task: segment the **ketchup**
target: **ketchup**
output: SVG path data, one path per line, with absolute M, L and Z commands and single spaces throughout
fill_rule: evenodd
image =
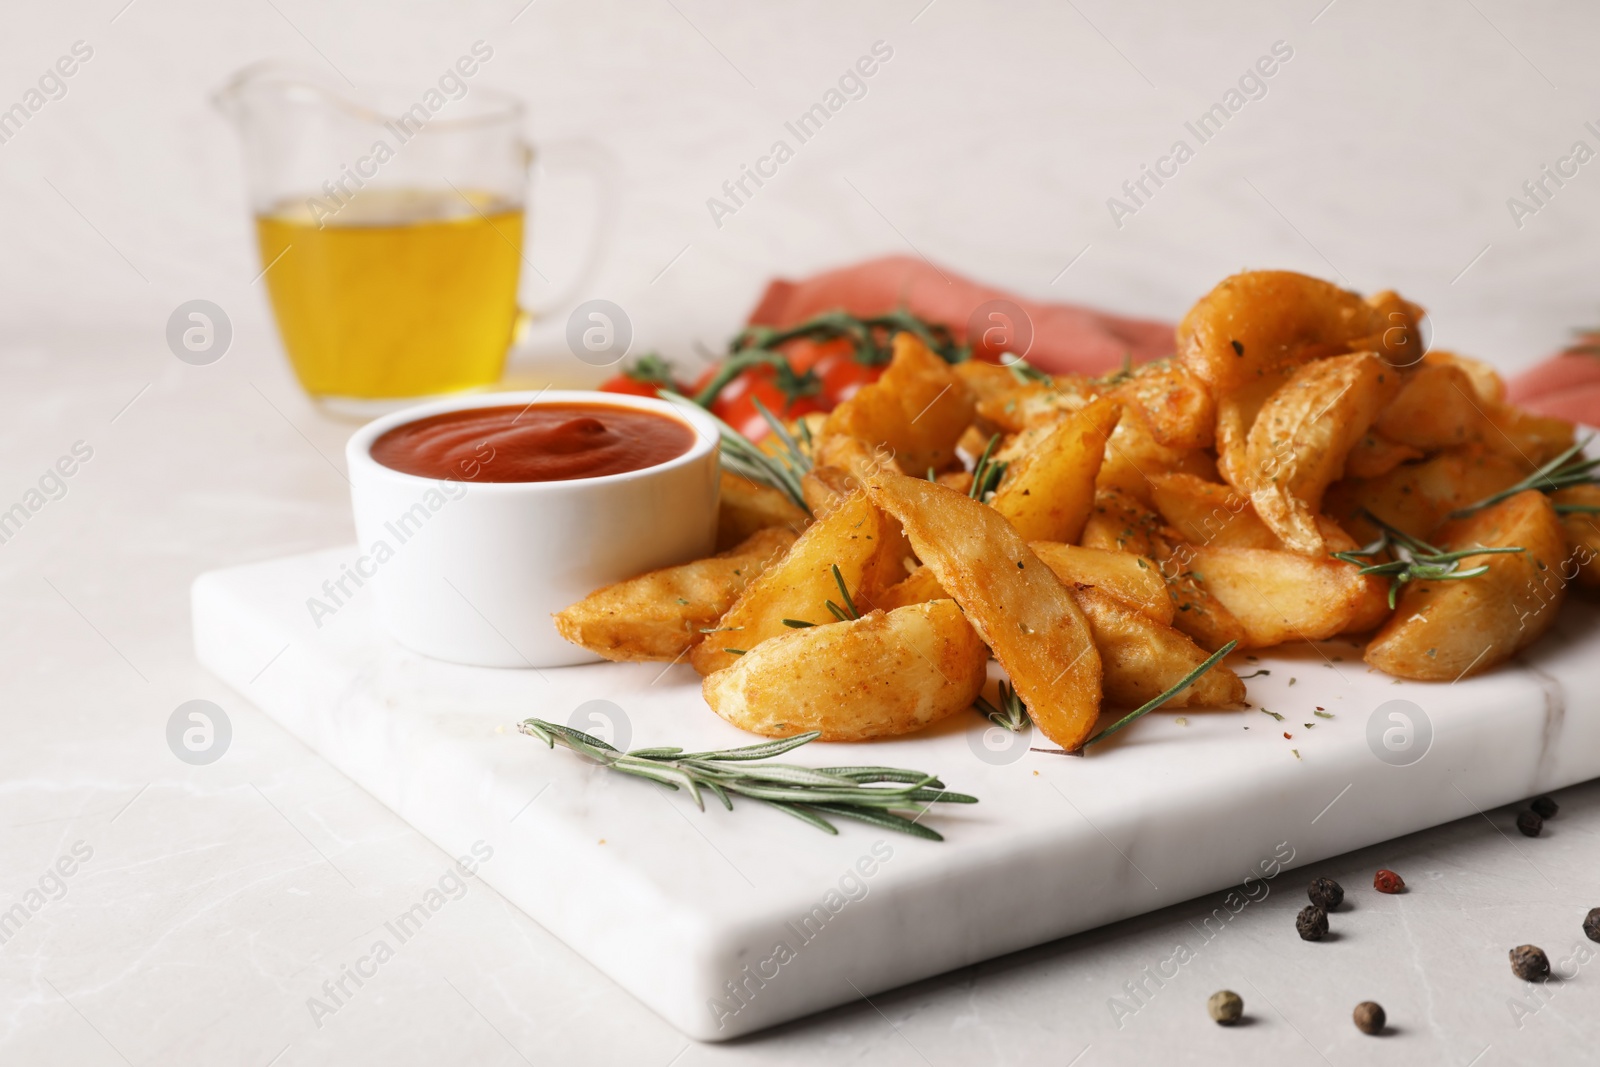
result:
M 394 428 L 375 440 L 370 452 L 375 461 L 392 469 L 424 478 L 492 482 L 530 482 L 574 480 L 630 472 L 664 463 L 688 452 L 695 440 L 695 430 L 680 420 L 654 412 L 602 404 L 552 403 L 517 406 L 471 408 L 432 416 Z

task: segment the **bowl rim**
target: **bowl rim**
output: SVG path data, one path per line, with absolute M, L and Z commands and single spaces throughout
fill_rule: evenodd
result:
M 352 484 L 358 476 L 418 487 L 435 487 L 442 482 L 456 483 L 477 492 L 504 493 L 554 493 L 619 484 L 657 476 L 701 462 L 709 455 L 717 454 L 720 444 L 720 428 L 710 414 L 694 406 L 655 398 L 593 390 L 565 390 L 543 389 L 477 393 L 430 400 L 379 417 L 358 428 L 346 442 L 345 455 Z M 534 406 L 541 403 L 588 403 L 653 412 L 687 424 L 696 436 L 694 442 L 684 453 L 652 466 L 614 474 L 570 479 L 538 481 L 479 481 L 463 478 L 435 478 L 412 474 L 386 466 L 372 457 L 371 448 L 377 439 L 394 428 L 437 415 L 486 407 Z

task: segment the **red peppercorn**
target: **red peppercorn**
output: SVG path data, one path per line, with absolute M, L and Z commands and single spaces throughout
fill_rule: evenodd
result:
M 1376 872 L 1374 879 L 1374 887 L 1377 891 L 1388 894 L 1396 894 L 1405 890 L 1405 882 L 1396 872 L 1386 869 L 1381 869 Z

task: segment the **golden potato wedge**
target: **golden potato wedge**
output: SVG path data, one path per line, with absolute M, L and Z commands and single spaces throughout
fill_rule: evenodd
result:
M 1139 367 L 1125 380 L 1111 386 L 1106 394 L 1137 410 L 1151 429 L 1153 437 L 1164 446 L 1177 449 L 1205 449 L 1214 443 L 1216 417 L 1215 402 L 1209 386 L 1182 362 L 1171 358 L 1154 361 Z
M 1369 431 L 1352 448 L 1346 458 L 1344 476 L 1352 478 L 1372 478 L 1382 476 L 1404 463 L 1423 458 L 1424 452 L 1419 449 L 1394 443 L 1375 431 Z
M 1190 544 L 1246 548 L 1285 549 L 1285 545 L 1263 523 L 1248 500 L 1233 492 L 1230 487 L 1183 474 L 1157 475 L 1152 480 L 1153 503 L 1165 521 Z M 1359 546 L 1335 521 L 1323 515 L 1316 515 L 1315 521 L 1329 552 L 1344 551 Z
M 931 569 L 922 565 L 907 577 L 883 592 L 876 600 L 875 606 L 886 611 L 914 604 L 949 598 L 949 594 L 944 591 Z
M 1104 699 L 1114 707 L 1137 708 L 1175 685 L 1203 663 L 1209 654 L 1180 632 L 1153 619 L 1103 590 L 1084 586 L 1072 590 L 1075 600 L 1089 621 L 1091 633 L 1102 662 Z M 1245 697 L 1245 685 L 1231 669 L 1219 663 L 1183 691 L 1161 706 L 1167 708 L 1201 707 L 1228 708 L 1241 706 Z
M 1492 366 L 1479 360 L 1443 350 L 1436 349 L 1427 353 L 1422 362 L 1426 365 L 1452 365 L 1465 372 L 1471 381 L 1476 399 L 1483 405 L 1502 403 L 1505 399 L 1506 391 L 1504 382 Z
M 957 439 L 973 420 L 975 400 L 971 389 L 943 359 L 933 353 L 913 334 L 902 332 L 893 337 L 893 358 L 879 381 L 865 386 L 831 412 L 825 425 L 825 434 L 844 434 L 874 446 L 885 445 L 903 469 L 920 473 L 928 469 L 943 470 L 953 464 Z
M 1423 462 L 1403 465 L 1380 477 L 1371 479 L 1346 479 L 1331 486 L 1323 501 L 1326 511 L 1360 543 L 1371 543 L 1380 531 L 1361 516 L 1366 510 L 1410 535 L 1426 539 L 1450 512 L 1482 500 L 1517 483 L 1525 475 L 1521 466 L 1478 445 L 1460 449 L 1447 450 Z
M 749 651 L 765 640 L 788 632 L 785 618 L 820 624 L 834 620 L 825 603 L 843 598 L 831 568 L 837 565 L 847 587 L 865 609 L 875 595 L 905 572 L 895 573 L 904 544 L 895 525 L 862 492 L 853 493 L 827 517 L 812 524 L 782 559 L 754 579 L 716 624 L 718 631 L 692 649 L 689 661 L 702 676 L 731 665 L 738 656 L 727 648 Z
M 1359 296 L 1322 280 L 1288 271 L 1255 271 L 1233 275 L 1217 285 L 1187 313 L 1177 328 L 1177 355 L 1184 365 L 1213 388 L 1219 397 L 1285 365 L 1297 365 L 1321 357 L 1350 351 L 1351 342 L 1381 334 L 1390 324 L 1385 318 L 1385 309 L 1373 306 Z
M 860 489 L 859 483 L 851 473 L 843 468 L 828 466 L 816 466 L 801 478 L 801 492 L 814 518 L 822 518 L 833 511 L 852 493 Z
M 1231 641 L 1245 642 L 1245 629 L 1189 572 L 1193 548 L 1163 524 L 1157 513 L 1125 494 L 1111 489 L 1100 491 L 1081 540 L 1082 546 L 1120 552 L 1134 552 L 1156 562 L 1174 605 L 1173 627 L 1190 636 L 1207 651 L 1214 651 Z
M 1117 489 L 1144 503 L 1149 504 L 1152 478 L 1161 473 L 1182 472 L 1205 478 L 1214 478 L 1216 474 L 1215 462 L 1207 451 L 1169 446 L 1160 442 L 1145 415 L 1138 408 L 1126 407 L 1106 445 L 1105 456 L 1096 479 L 1096 489 Z
M 1292 378 L 1299 368 L 1295 363 L 1263 371 L 1260 377 L 1218 397 L 1217 402 L 1216 449 L 1218 470 L 1223 480 L 1236 487 L 1244 484 L 1248 468 L 1246 456 L 1248 437 L 1260 410 L 1275 393 Z
M 1151 478 L 1151 502 L 1164 520 L 1191 544 L 1223 547 L 1282 548 L 1281 542 L 1256 514 L 1249 500 L 1226 485 L 1211 483 L 1187 474 L 1157 474 Z
M 977 402 L 981 403 L 986 400 L 1007 395 L 1015 391 L 1023 382 L 1008 366 L 979 359 L 969 359 L 953 366 L 954 373 L 968 386 Z
M 1487 432 L 1493 432 L 1477 398 L 1472 380 L 1465 370 L 1450 363 L 1423 363 L 1373 424 L 1376 432 L 1387 440 L 1425 452 L 1429 452 L 1482 440 Z
M 1304 366 L 1265 403 L 1248 433 L 1244 466 L 1234 487 L 1249 496 L 1257 514 L 1290 550 L 1309 555 L 1323 555 L 1327 547 L 1316 521 L 1326 487 L 1341 476 L 1347 454 L 1362 437 L 1400 385 L 1396 371 L 1372 352 L 1327 358 Z
M 1064 416 L 1025 458 L 1011 465 L 990 503 L 1006 519 L 1024 540 L 1077 541 L 1093 503 L 1096 479 L 1106 450 L 1106 443 L 1123 409 L 1119 402 L 1099 399 L 1080 411 Z
M 1320 640 L 1346 632 L 1357 621 L 1367 630 L 1377 623 L 1372 617 L 1374 604 L 1386 610 L 1387 584 L 1372 576 L 1359 576 L 1357 566 L 1327 557 L 1312 557 L 1275 549 L 1212 547 L 1195 547 L 1192 562 L 1193 574 L 1246 630 L 1242 648 L 1263 648 L 1295 640 Z
M 1571 447 L 1575 440 L 1575 428 L 1572 423 L 1558 418 L 1533 414 L 1505 404 L 1485 408 L 1495 431 L 1484 434 L 1482 443 L 1521 465 L 1529 473 Z
M 1525 552 L 1468 556 L 1460 561 L 1463 570 L 1487 565 L 1488 572 L 1468 579 L 1408 583 L 1401 594 L 1394 615 L 1367 646 L 1365 658 L 1369 664 L 1396 677 L 1432 681 L 1451 681 L 1490 669 L 1532 643 L 1553 624 L 1567 587 L 1561 569 L 1567 546 L 1566 532 L 1548 497 L 1530 489 L 1443 527 L 1433 542 L 1448 551 L 1477 547 L 1521 546 Z
M 980 421 L 988 427 L 1015 434 L 1030 427 L 1052 423 L 1063 415 L 1080 409 L 1099 396 L 1099 390 L 1092 380 L 1078 376 L 1058 376 L 1048 381 L 1032 381 L 1018 384 L 1010 391 L 987 396 L 979 400 L 975 409 Z
M 562 637 L 607 659 L 625 661 L 678 659 L 703 639 L 702 629 L 713 627 L 755 577 L 784 555 L 797 538 L 788 529 L 776 526 L 759 530 L 735 548 L 708 559 L 654 571 L 603 588 L 554 615 L 555 626 Z
M 774 527 L 783 528 L 798 536 L 809 524 L 812 518 L 780 490 L 753 482 L 746 477 L 724 470 L 721 477 L 717 540 L 717 551 L 725 551 L 742 543 L 759 530 Z
M 793 630 L 759 644 L 731 666 L 706 676 L 701 684 L 706 701 L 719 716 L 740 728 L 769 737 L 784 737 L 817 729 L 825 741 L 862 741 L 911 733 L 970 706 L 985 684 L 988 650 L 954 602 L 944 599 L 885 611 L 873 611 L 858 619 Z
M 882 469 L 900 472 L 892 450 L 885 444 L 871 445 L 857 438 L 841 434 L 817 435 L 814 441 L 814 467 L 834 467 L 847 471 L 854 480 L 851 487 L 858 488 Z
M 934 483 L 902 476 L 884 476 L 868 488 L 873 502 L 899 519 L 917 555 L 959 605 L 1005 669 L 1040 730 L 1063 749 L 1074 750 L 1090 735 L 1099 712 L 1101 667 L 1086 619 L 1069 592 L 997 510 Z
M 1028 546 L 1070 590 L 1080 586 L 1093 587 L 1165 625 L 1171 625 L 1175 608 L 1157 564 L 1148 558 L 1130 553 L 1044 541 L 1034 541 Z
M 1553 504 L 1559 506 L 1596 508 L 1592 512 L 1572 511 L 1559 515 L 1567 537 L 1568 549 L 1560 570 L 1562 577 L 1576 580 L 1580 588 L 1589 591 L 1600 590 L 1600 486 L 1587 484 L 1561 489 L 1550 495 Z

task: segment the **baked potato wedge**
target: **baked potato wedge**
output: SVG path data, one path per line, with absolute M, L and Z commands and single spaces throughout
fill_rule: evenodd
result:
M 1091 634 L 1102 663 L 1104 700 L 1111 706 L 1136 709 L 1178 683 L 1202 664 L 1209 655 L 1187 636 L 1155 620 L 1099 588 L 1081 586 L 1072 589 L 1073 596 L 1089 622 Z M 1230 708 L 1243 704 L 1246 686 L 1231 669 L 1219 663 L 1161 707 L 1172 708 L 1191 707 Z
M 728 550 L 742 543 L 758 530 L 775 527 L 785 529 L 797 536 L 811 523 L 811 517 L 784 493 L 772 487 L 756 483 L 745 477 L 723 470 L 721 476 L 717 539 L 716 545 L 719 552 Z
M 1560 572 L 1563 577 L 1575 578 L 1580 588 L 1590 591 L 1600 590 L 1600 485 L 1585 484 L 1561 489 L 1551 495 L 1552 504 L 1597 509 L 1590 512 L 1573 511 L 1559 515 L 1568 540 L 1568 550 Z
M 1342 475 L 1347 454 L 1362 437 L 1399 387 L 1398 373 L 1374 353 L 1366 352 L 1320 360 L 1301 368 L 1260 410 L 1247 438 L 1243 470 L 1237 471 L 1235 487 L 1249 497 L 1258 515 L 1288 549 L 1308 555 L 1324 555 L 1327 546 L 1316 521 L 1325 489 Z
M 623 661 L 677 660 L 703 639 L 703 629 L 715 626 L 752 580 L 789 550 L 797 536 L 784 527 L 776 526 L 758 530 L 738 546 L 713 557 L 655 571 L 606 586 L 553 616 L 560 636 L 607 659 Z
M 1162 445 L 1177 449 L 1204 449 L 1213 445 L 1216 418 L 1214 397 L 1209 386 L 1181 361 L 1169 358 L 1151 362 L 1135 369 L 1129 377 L 1111 387 L 1106 394 L 1138 412 L 1149 426 L 1153 437 Z
M 1326 556 L 1313 557 L 1276 549 L 1204 546 L 1193 548 L 1192 573 L 1246 631 L 1241 648 L 1263 648 L 1295 640 L 1321 640 L 1358 628 L 1371 630 L 1387 611 L 1387 583 L 1373 576 L 1361 576 L 1357 566 Z
M 738 727 L 768 737 L 784 737 L 817 729 L 823 741 L 862 741 L 911 733 L 970 706 L 985 684 L 988 650 L 953 600 L 941 599 L 888 611 L 872 611 L 858 619 L 792 630 L 755 646 L 732 665 L 702 679 L 705 700 L 719 716 Z
M 1108 440 L 1122 412 L 1119 402 L 1102 399 L 1060 419 L 1027 456 L 1010 466 L 990 505 L 1007 519 L 1022 539 L 1075 542 L 1081 533 L 1094 499 L 1095 485 Z
M 1028 545 L 1069 589 L 1086 586 L 1095 588 L 1164 625 L 1171 625 L 1175 609 L 1158 566 L 1154 561 L 1135 554 L 1045 541 L 1035 541 Z
M 1086 619 L 1067 589 L 998 511 L 937 484 L 904 476 L 883 476 L 868 488 L 873 502 L 899 520 L 919 559 L 958 604 L 1004 668 L 1040 730 L 1063 749 L 1074 750 L 1089 737 L 1098 715 L 1101 695 L 1101 666 Z
M 1331 486 L 1324 499 L 1325 511 L 1362 544 L 1371 543 L 1380 531 L 1362 515 L 1368 511 L 1406 533 L 1425 540 L 1450 512 L 1480 501 L 1517 483 L 1525 474 L 1520 465 L 1478 445 L 1443 451 L 1421 463 L 1404 464 L 1379 477 L 1370 479 L 1345 479 Z
M 765 640 L 790 632 L 783 619 L 821 624 L 834 621 L 825 603 L 843 599 L 832 569 L 836 565 L 848 589 L 865 611 L 879 591 L 904 574 L 900 561 L 904 546 L 897 525 L 872 504 L 864 493 L 851 494 L 827 517 L 812 524 L 783 557 L 753 580 L 716 624 L 716 632 L 693 648 L 689 660 L 702 676 L 732 665 L 738 657 L 730 648 L 748 652 Z
M 869 447 L 884 445 L 902 469 L 920 473 L 930 469 L 943 470 L 953 464 L 956 443 L 973 419 L 976 402 L 971 389 L 942 358 L 930 351 L 914 334 L 903 332 L 894 336 L 892 361 L 878 381 L 864 386 L 830 413 L 824 428 L 824 436 L 840 434 L 865 442 Z
M 1524 552 L 1463 557 L 1462 570 L 1485 566 L 1488 572 L 1468 579 L 1410 582 L 1401 593 L 1395 613 L 1367 646 L 1365 662 L 1393 676 L 1426 681 L 1450 681 L 1489 670 L 1537 640 L 1554 622 L 1568 586 L 1561 568 L 1567 553 L 1567 534 L 1548 496 L 1529 489 L 1467 517 L 1447 523 L 1431 541 L 1447 551 L 1479 547 L 1520 546 Z

